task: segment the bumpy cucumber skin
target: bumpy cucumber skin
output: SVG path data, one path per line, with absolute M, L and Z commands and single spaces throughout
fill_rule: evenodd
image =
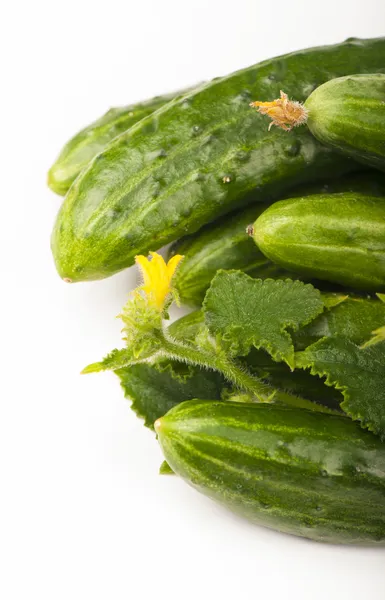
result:
M 313 92 L 304 104 L 309 111 L 308 126 L 313 135 L 320 141 L 366 165 L 370 165 L 385 172 L 385 74 L 368 74 L 351 75 L 334 79 L 322 85 Z
M 268 208 L 255 222 L 253 238 L 261 251 L 271 260 L 282 267 L 297 272 L 301 275 L 329 281 L 348 286 L 354 289 L 378 292 L 385 291 L 385 198 L 371 197 L 354 193 L 318 195 L 280 201 Z
M 168 104 L 129 129 L 95 157 L 73 184 L 60 210 L 52 236 L 52 249 L 58 272 L 66 281 L 84 281 L 107 277 L 133 264 L 135 255 L 153 250 L 186 234 L 192 233 L 208 222 L 234 209 L 256 201 L 265 201 L 277 197 L 290 186 L 346 172 L 353 167 L 349 159 L 335 154 L 317 141 L 306 128 L 299 128 L 290 135 L 278 130 L 268 132 L 265 121 L 257 116 L 248 104 L 256 97 L 274 98 L 282 88 L 299 100 L 305 100 L 313 89 L 328 79 L 348 73 L 385 70 L 385 38 L 366 40 L 349 40 L 339 45 L 302 51 L 273 59 L 209 83 L 181 99 Z
M 182 254 L 184 258 L 177 271 L 173 281 L 182 302 L 187 305 L 196 307 L 200 306 L 212 279 L 219 269 L 238 269 L 256 278 L 267 279 L 290 278 L 295 279 L 300 277 L 274 264 L 261 253 L 250 237 L 245 234 L 246 227 L 256 219 L 270 205 L 266 204 L 258 204 L 229 215 L 205 226 L 193 235 L 183 237 L 169 248 L 168 258 L 176 254 Z M 385 175 L 374 170 L 361 173 L 353 173 L 340 178 L 303 186 L 292 191 L 286 197 L 315 194 L 325 192 L 329 193 L 353 191 L 375 195 L 385 195 Z
M 364 430 L 348 418 L 274 405 L 248 405 L 230 402 L 216 402 L 193 400 L 181 404 L 174 408 L 156 424 L 158 438 L 166 460 L 174 472 L 199 491 L 253 522 L 283 532 L 323 542 L 370 545 L 385 545 L 385 445 L 372 434 Z
M 73 182 L 79 174 L 97 154 L 104 150 L 107 145 L 115 138 L 126 131 L 136 123 L 154 112 L 174 98 L 194 88 L 191 88 L 171 94 L 156 97 L 146 101 L 126 106 L 112 108 L 100 118 L 79 132 L 66 143 L 55 162 L 49 170 L 47 183 L 51 190 L 60 195 L 65 195 Z

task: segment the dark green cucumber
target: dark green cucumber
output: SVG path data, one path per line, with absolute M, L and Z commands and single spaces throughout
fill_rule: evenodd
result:
M 306 277 L 329 281 L 348 286 L 354 289 L 378 292 L 385 291 L 385 198 L 372 197 L 353 193 L 310 196 L 280 201 L 267 209 L 255 222 L 253 237 L 260 250 L 271 260 L 283 268 L 292 270 Z
M 307 123 L 310 130 L 318 140 L 365 164 L 385 171 L 385 73 L 365 74 L 351 75 L 334 79 L 322 85 L 313 92 L 305 102 L 305 106 L 309 112 Z
M 154 112 L 174 98 L 188 92 L 194 88 L 191 88 L 174 93 L 156 97 L 146 101 L 126 106 L 111 108 L 108 112 L 72 137 L 64 146 L 55 162 L 48 172 L 48 185 L 56 194 L 65 195 L 73 182 L 79 174 L 97 154 L 104 150 L 107 145 L 115 138 L 126 131 L 136 123 Z
M 174 472 L 199 491 L 253 522 L 279 531 L 323 542 L 370 545 L 385 545 L 385 445 L 376 437 L 346 417 L 322 414 L 295 408 L 264 404 L 248 405 L 230 402 L 215 402 L 194 400 L 180 404 L 155 423 L 159 441 L 167 462 Z
M 84 281 L 107 277 L 133 264 L 135 255 L 153 250 L 186 234 L 191 234 L 213 219 L 252 202 L 269 200 L 279 196 L 291 186 L 315 180 L 339 175 L 353 168 L 352 162 L 319 143 L 306 128 L 297 129 L 290 138 L 282 131 L 268 132 L 265 123 L 256 118 L 248 103 L 258 94 L 275 95 L 282 88 L 300 100 L 305 100 L 314 88 L 329 79 L 349 73 L 385 70 L 385 38 L 366 40 L 351 39 L 339 45 L 306 50 L 269 60 L 207 84 L 178 100 L 172 101 L 128 130 L 95 157 L 73 184 L 60 210 L 52 236 L 52 248 L 58 272 L 65 281 Z
M 184 258 L 177 271 L 173 281 L 182 302 L 191 306 L 200 306 L 212 279 L 219 269 L 239 269 L 256 278 L 299 278 L 299 276 L 276 265 L 266 258 L 252 241 L 245 233 L 247 225 L 252 223 L 267 207 L 266 203 L 246 208 L 207 225 L 194 234 L 182 238 L 170 246 L 169 258 L 176 254 L 183 254 Z M 333 180 L 329 180 L 297 188 L 290 193 L 286 197 L 315 194 L 325 192 L 331 193 L 353 191 L 375 195 L 385 195 L 385 176 L 381 173 L 374 171 L 352 174 Z

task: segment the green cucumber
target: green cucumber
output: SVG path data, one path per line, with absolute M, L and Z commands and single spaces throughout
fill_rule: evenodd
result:
M 133 264 L 135 255 L 153 250 L 186 234 L 191 234 L 213 219 L 250 203 L 280 197 L 291 186 L 339 175 L 354 168 L 353 162 L 322 145 L 305 128 L 296 130 L 290 139 L 281 131 L 268 132 L 264 122 L 256 119 L 248 104 L 257 93 L 276 94 L 283 87 L 299 99 L 305 100 L 314 88 L 329 79 L 349 73 L 385 70 L 385 38 L 365 40 L 350 39 L 339 45 L 312 49 L 276 58 L 213 81 L 178 100 L 172 101 L 135 125 L 110 143 L 104 151 L 97 155 L 74 182 L 60 210 L 52 236 L 52 249 L 58 272 L 67 282 L 92 280 L 107 277 Z
M 56 194 L 65 195 L 75 179 L 79 174 L 97 154 L 104 150 L 107 145 L 115 138 L 126 131 L 136 123 L 154 112 L 174 98 L 188 92 L 193 88 L 188 89 L 170 94 L 156 97 L 146 101 L 126 106 L 112 108 L 101 117 L 80 131 L 68 141 L 62 149 L 57 159 L 48 172 L 48 185 Z
M 246 227 L 256 219 L 269 205 L 264 204 L 248 207 L 234 214 L 231 214 L 205 226 L 196 233 L 182 238 L 170 246 L 168 257 L 181 253 L 185 257 L 179 266 L 173 281 L 182 302 L 191 306 L 200 306 L 212 279 L 219 269 L 239 269 L 256 278 L 299 278 L 299 276 L 279 267 L 265 257 L 245 234 Z M 376 195 L 385 195 L 385 176 L 381 173 L 374 171 L 351 174 L 344 177 L 297 188 L 285 196 L 306 195 L 326 192 L 330 193 L 354 191 Z
M 322 85 L 313 92 L 306 101 L 304 106 L 308 111 L 307 125 L 314 136 L 323 143 L 352 157 L 362 163 L 385 171 L 385 74 L 365 74 L 351 75 L 334 79 Z
M 280 201 L 271 206 L 256 220 L 253 230 L 253 238 L 260 250 L 271 260 L 283 268 L 295 271 L 304 276 L 333 282 L 359 290 L 379 292 L 385 291 L 385 199 L 353 193 L 342 193 L 338 194 L 323 194 Z
M 264 404 L 245 405 L 241 403 L 191 400 L 178 405 L 154 424 L 164 456 L 171 469 L 196 489 L 236 513 L 255 523 L 283 532 L 323 542 L 370 545 L 385 545 L 385 446 L 377 437 L 346 417 L 323 414 L 296 408 Z

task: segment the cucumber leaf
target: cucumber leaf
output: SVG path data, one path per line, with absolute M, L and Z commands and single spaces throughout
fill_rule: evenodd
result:
M 382 326 L 372 332 L 372 337 L 361 346 L 361 348 L 366 348 L 369 346 L 375 345 L 381 342 L 385 341 L 385 326 Z
M 320 292 L 311 285 L 295 280 L 264 280 L 254 279 L 239 271 L 219 271 L 212 281 L 203 304 L 206 324 L 211 333 L 220 337 L 228 352 L 235 356 L 246 356 L 252 347 L 265 349 L 277 361 L 283 360 L 294 370 L 294 348 L 291 336 L 287 330 L 297 331 L 301 326 L 309 323 L 324 310 L 324 304 Z
M 176 474 L 174 472 L 166 461 L 163 461 L 160 466 L 159 470 L 159 474 L 162 475 L 172 475 Z
M 146 426 L 153 429 L 153 423 L 174 406 L 186 400 L 197 398 L 217 400 L 221 398 L 221 393 L 226 384 L 222 376 L 218 372 L 204 370 L 197 367 L 190 367 L 190 377 L 174 377 L 180 365 L 170 361 L 164 361 L 160 369 L 153 365 L 143 363 L 126 367 L 115 371 L 119 377 L 125 396 L 132 400 L 132 408 L 140 418 L 144 419 Z
M 312 375 L 326 377 L 325 383 L 341 390 L 344 399 L 340 406 L 346 414 L 353 419 L 360 421 L 362 426 L 379 435 L 385 440 L 385 342 L 362 349 L 349 340 L 335 337 L 321 340 L 296 355 L 296 366 L 302 368 L 309 368 Z
M 362 348 L 365 348 L 369 346 L 374 345 L 380 342 L 385 341 L 385 325 L 372 331 L 372 337 L 368 340 L 362 345 Z M 385 294 L 382 294 L 378 293 L 377 295 L 380 300 L 384 303 L 385 303 Z
M 126 347 L 121 349 L 115 349 L 103 358 L 102 361 L 93 363 L 90 364 L 83 369 L 81 373 L 86 374 L 95 373 L 107 370 L 116 370 L 126 366 L 132 361 L 132 355 Z

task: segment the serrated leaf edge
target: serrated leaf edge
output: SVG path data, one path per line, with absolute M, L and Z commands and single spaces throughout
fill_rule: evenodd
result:
M 344 399 L 340 404 L 340 406 L 347 416 L 353 420 L 359 422 L 361 427 L 379 436 L 381 441 L 385 441 L 385 431 L 368 422 L 366 418 L 361 413 L 357 412 L 350 407 L 349 404 L 351 397 L 346 386 L 341 385 L 336 381 L 333 380 L 331 376 L 321 370 L 317 369 L 315 365 L 308 362 L 301 362 L 301 359 L 308 349 L 314 349 L 324 341 L 326 340 L 330 341 L 331 338 L 324 337 L 319 340 L 310 346 L 304 351 L 296 353 L 295 367 L 303 369 L 309 369 L 311 375 L 314 375 L 324 379 L 324 383 L 329 387 L 333 387 L 342 393 Z M 359 351 L 365 351 L 360 349 L 360 347 L 354 344 Z M 300 354 L 299 363 L 297 359 Z

